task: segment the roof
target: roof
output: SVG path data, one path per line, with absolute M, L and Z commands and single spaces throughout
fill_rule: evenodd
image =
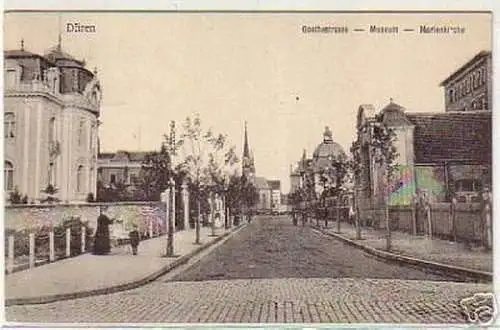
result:
M 415 125 L 414 138 L 414 145 L 415 163 L 434 163 L 444 161 L 466 161 L 484 163 L 492 163 L 492 111 L 468 111 L 466 112 L 422 113 L 406 113 L 409 120 Z
M 281 190 L 281 184 L 280 180 L 268 180 L 267 182 L 270 189 L 275 190 Z
M 104 152 L 99 154 L 98 158 L 103 160 L 106 159 L 110 159 L 108 160 L 115 159 L 126 159 L 129 161 L 143 161 L 146 155 L 156 152 L 154 151 L 128 151 L 120 150 L 116 152 Z
M 27 51 L 23 50 L 5 50 L 4 53 L 4 57 L 42 57 L 41 55 Z
M 440 87 L 445 85 L 459 75 L 465 70 L 469 67 L 475 62 L 485 57 L 491 56 L 491 51 L 485 51 L 483 50 L 478 53 L 471 59 L 455 71 L 443 81 L 440 83 Z
M 390 126 L 408 125 L 411 124 L 408 119 L 405 115 L 405 108 L 391 100 L 389 104 L 383 108 L 380 112 L 383 116 L 384 123 Z
M 84 67 L 84 62 L 76 59 L 71 55 L 65 52 L 61 49 L 60 45 L 55 45 L 47 50 L 44 54 L 45 57 L 54 62 L 57 62 L 59 65 L 70 66 Z
M 268 183 L 266 179 L 262 177 L 257 177 L 256 176 L 255 181 L 256 188 L 260 190 L 265 189 L 270 189 Z

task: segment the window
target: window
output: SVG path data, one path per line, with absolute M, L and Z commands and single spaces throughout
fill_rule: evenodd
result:
M 453 89 L 449 89 L 448 93 L 449 95 L 449 103 L 453 103 L 454 101 L 454 91 Z
M 111 184 L 115 184 L 116 182 L 116 176 L 115 174 L 111 174 L 110 177 L 110 182 Z
M 84 171 L 83 166 L 80 165 L 77 170 L 77 184 L 76 188 L 77 192 L 82 192 L 83 188 L 83 177 Z
M 77 133 L 78 137 L 78 146 L 82 146 L 83 145 L 84 137 L 84 126 L 85 124 L 84 120 L 80 120 Z
M 17 81 L 17 77 L 16 70 L 14 69 L 10 69 L 6 71 L 5 81 L 5 85 L 7 88 L 8 89 L 14 89 L 16 86 Z
M 49 142 L 55 142 L 56 138 L 55 133 L 56 126 L 55 128 L 55 119 L 53 116 L 49 121 L 49 125 L 48 132 L 49 130 L 48 134 Z
M 4 190 L 7 191 L 12 191 L 14 188 L 14 169 L 12 163 L 8 161 L 4 161 Z
M 14 113 L 10 112 L 8 112 L 4 114 L 4 138 L 7 139 L 13 139 L 15 136 L 15 117 Z
M 93 149 L 94 129 L 94 125 L 91 125 L 89 135 L 89 149 L 93 150 L 91 149 Z
M 138 183 L 138 179 L 136 175 L 135 174 L 131 174 L 130 177 L 130 183 L 133 185 L 137 185 Z

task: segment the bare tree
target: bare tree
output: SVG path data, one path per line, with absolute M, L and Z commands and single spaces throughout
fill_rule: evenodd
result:
M 182 159 L 180 167 L 192 184 L 198 205 L 198 213 L 195 225 L 196 231 L 196 244 L 200 244 L 201 201 L 204 192 L 214 189 L 220 179 L 223 167 L 232 164 L 237 161 L 234 151 L 234 147 L 227 148 L 227 137 L 222 134 L 214 134 L 211 128 L 204 130 L 198 114 L 196 114 L 192 117 L 187 117 L 184 123 L 177 143 Z

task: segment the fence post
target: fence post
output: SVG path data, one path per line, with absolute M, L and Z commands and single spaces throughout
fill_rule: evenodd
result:
M 339 233 L 341 232 L 340 215 L 340 199 L 338 196 L 336 199 L 336 209 L 337 233 Z
M 54 262 L 55 261 L 55 257 L 54 240 L 54 233 L 53 228 L 49 233 L 49 260 L 50 262 Z
M 153 223 L 152 219 L 149 219 L 148 230 L 149 228 L 149 238 L 153 238 Z
M 29 268 L 34 268 L 35 266 L 35 233 L 30 233 L 29 236 Z
M 432 239 L 432 224 L 431 209 L 431 205 L 429 201 L 426 206 L 426 210 L 428 223 L 428 230 L 429 238 Z
M 71 253 L 71 230 L 70 228 L 66 228 L 66 257 L 70 257 Z
M 81 252 L 82 254 L 85 253 L 86 249 L 86 228 L 87 227 L 83 226 L 81 228 Z
M 12 273 L 14 268 L 14 253 L 15 249 L 14 240 L 14 235 L 10 235 L 8 238 L 8 258 L 7 269 L 8 273 Z
M 457 240 L 456 233 L 456 208 L 457 200 L 454 196 L 451 201 L 450 210 L 451 230 L 452 237 L 454 242 L 458 241 Z
M 416 196 L 413 196 L 411 206 L 412 224 L 413 235 L 417 236 L 417 213 L 418 211 L 417 206 L 418 208 L 417 200 Z

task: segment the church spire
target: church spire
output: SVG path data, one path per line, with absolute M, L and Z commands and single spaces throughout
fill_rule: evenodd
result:
M 244 142 L 243 157 L 248 159 L 250 158 L 250 154 L 248 140 L 247 127 L 247 123 L 245 120 L 244 138 Z
M 62 49 L 62 31 L 61 18 L 61 14 L 59 14 L 58 17 L 58 38 L 57 49 L 60 53 Z

